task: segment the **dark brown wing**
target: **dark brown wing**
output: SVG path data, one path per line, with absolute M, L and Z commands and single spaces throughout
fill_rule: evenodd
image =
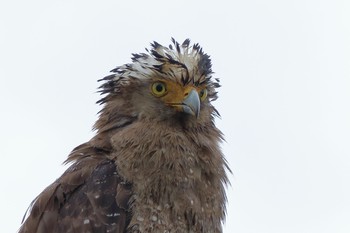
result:
M 84 153 L 79 152 L 82 156 L 73 163 L 62 176 L 42 192 L 33 202 L 30 213 L 19 230 L 20 233 L 59 233 L 82 232 L 94 232 L 92 233 L 113 232 L 120 233 L 125 232 L 130 220 L 130 214 L 128 202 L 131 194 L 131 185 L 125 182 L 118 174 L 115 163 L 95 148 L 88 148 L 84 147 Z M 89 150 L 88 154 L 85 153 Z

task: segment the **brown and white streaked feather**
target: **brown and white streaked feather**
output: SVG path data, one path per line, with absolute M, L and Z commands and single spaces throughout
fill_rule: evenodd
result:
M 228 181 L 226 175 L 227 165 L 219 146 L 222 136 L 221 132 L 216 128 L 213 119 L 218 113 L 210 102 L 217 98 L 216 88 L 220 86 L 217 79 L 213 79 L 210 58 L 202 50 L 198 44 L 190 45 L 190 41 L 186 40 L 181 44 L 172 39 L 173 44 L 167 47 L 154 42 L 146 53 L 134 54 L 131 63 L 112 69 L 113 74 L 101 79 L 100 93 L 105 96 L 97 102 L 104 105 L 94 126 L 97 132 L 95 137 L 74 149 L 68 157 L 66 162 L 71 164 L 67 171 L 34 200 L 28 216 L 20 228 L 19 233 L 36 233 L 89 232 L 93 233 L 108 232 L 124 233 L 129 232 L 209 232 L 218 233 L 222 232 L 222 222 L 225 217 L 225 185 Z M 208 91 L 208 100 L 201 104 L 201 112 L 197 118 L 178 113 L 149 94 L 149 84 L 156 80 L 169 80 L 182 85 L 205 86 Z
M 146 49 L 147 53 L 133 54 L 132 63 L 126 64 L 113 69 L 114 74 L 108 76 L 100 80 L 106 82 L 100 87 L 103 94 L 117 92 L 119 87 L 126 85 L 133 79 L 149 79 L 155 77 L 162 79 L 168 79 L 175 80 L 180 83 L 186 84 L 191 82 L 197 85 L 200 84 L 206 84 L 209 92 L 209 96 L 213 101 L 218 97 L 214 89 L 220 87 L 219 79 L 213 79 L 210 56 L 203 52 L 202 48 L 197 43 L 190 47 L 190 40 L 186 39 L 181 45 L 176 41 L 172 39 L 173 44 L 168 47 L 163 46 L 156 42 L 152 42 L 150 50 Z M 99 102 L 103 103 L 104 99 Z

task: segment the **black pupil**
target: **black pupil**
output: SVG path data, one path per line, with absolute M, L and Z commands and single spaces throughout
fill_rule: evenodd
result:
M 158 92 L 162 92 L 163 90 L 163 85 L 161 84 L 157 84 L 156 87 L 156 91 Z
M 204 90 L 201 90 L 200 92 L 200 96 L 201 98 L 204 94 Z

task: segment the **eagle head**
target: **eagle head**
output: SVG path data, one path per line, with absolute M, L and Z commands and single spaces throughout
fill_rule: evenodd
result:
M 167 47 L 155 42 L 151 43 L 151 49 L 146 49 L 145 53 L 132 54 L 132 62 L 118 67 L 112 70 L 113 74 L 99 80 L 104 82 L 100 87 L 100 92 L 107 95 L 98 102 L 105 105 L 100 114 L 100 118 L 96 123 L 94 127 L 100 131 L 104 131 L 118 126 L 118 122 L 112 120 L 117 118 L 120 122 L 120 117 L 142 117 L 158 121 L 171 120 L 179 122 L 191 122 L 191 124 L 212 121 L 213 115 L 219 115 L 210 102 L 217 98 L 217 92 L 214 90 L 219 87 L 219 80 L 212 78 L 212 70 L 210 57 L 202 49 L 198 44 L 191 45 L 188 38 L 181 44 L 172 39 L 172 43 Z

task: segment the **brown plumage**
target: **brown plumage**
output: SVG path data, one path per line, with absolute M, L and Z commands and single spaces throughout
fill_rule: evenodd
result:
M 227 182 L 225 170 L 229 170 L 219 147 L 222 136 L 221 132 L 216 128 L 213 120 L 218 113 L 211 103 L 217 96 L 218 80 L 212 78 L 211 62 L 208 55 L 204 53 L 198 44 L 190 45 L 190 40 L 185 40 L 181 45 L 172 39 L 173 45 L 166 47 L 154 42 L 146 53 L 133 54 L 132 63 L 124 65 L 112 70 L 113 74 L 102 79 L 100 90 L 104 97 L 97 103 L 104 104 L 99 117 L 95 124 L 96 136 L 89 141 L 75 148 L 69 156 L 66 162 L 71 164 L 65 173 L 39 195 L 33 202 L 29 214 L 19 230 L 22 233 L 53 233 L 88 232 L 92 233 L 113 232 L 117 233 L 128 232 L 222 232 L 222 222 L 225 216 L 225 207 L 226 199 L 224 187 Z

